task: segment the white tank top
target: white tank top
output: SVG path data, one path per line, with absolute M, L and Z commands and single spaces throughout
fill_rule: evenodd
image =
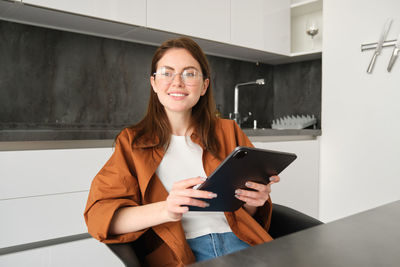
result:
M 189 178 L 200 176 L 205 178 L 206 176 L 203 166 L 202 159 L 202 148 L 191 140 L 190 137 L 172 135 L 170 144 L 161 162 L 156 171 L 157 176 L 158 176 L 168 192 L 172 189 L 173 184 L 178 181 Z M 231 232 L 229 225 L 223 212 L 195 212 L 189 211 L 183 215 L 182 224 L 186 238 L 189 239 L 212 233 L 218 233 Z

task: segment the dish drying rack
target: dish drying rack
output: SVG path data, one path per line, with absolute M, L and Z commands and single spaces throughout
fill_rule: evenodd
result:
M 271 128 L 273 129 L 277 129 L 281 130 L 286 129 L 303 129 L 309 127 L 313 125 L 315 130 L 317 120 L 316 119 L 314 115 L 295 115 L 297 116 L 291 115 L 293 116 L 285 116 L 281 118 L 278 118 L 272 121 Z

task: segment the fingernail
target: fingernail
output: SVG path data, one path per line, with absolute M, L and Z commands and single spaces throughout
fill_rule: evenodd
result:
M 203 181 L 206 181 L 207 178 L 202 177 L 198 177 Z
M 250 182 L 246 182 L 245 185 L 246 186 L 248 187 L 252 186 L 252 183 Z
M 237 195 L 234 196 L 239 199 L 241 198 Z
M 198 184 L 194 186 L 193 185 L 193 189 L 197 190 L 199 188 L 201 184 Z
M 209 197 L 216 198 L 217 196 L 217 194 L 215 193 L 211 193 L 210 192 Z
M 209 207 L 211 205 L 209 203 L 205 203 L 204 207 Z
M 275 177 L 271 177 L 270 176 L 269 181 L 275 181 Z
M 241 190 L 237 189 L 236 191 L 235 189 L 235 194 L 237 195 L 241 194 Z

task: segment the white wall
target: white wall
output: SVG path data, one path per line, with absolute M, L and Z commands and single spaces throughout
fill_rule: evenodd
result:
M 323 134 L 321 138 L 320 193 L 320 218 L 325 221 L 333 220 L 377 206 L 400 199 L 400 134 L 400 62 L 396 62 L 391 73 L 385 71 L 393 48 L 385 48 L 377 60 L 373 74 L 367 74 L 366 70 L 372 55 L 372 51 L 360 52 L 360 45 L 377 41 L 386 19 L 391 16 L 394 20 L 387 39 L 396 39 L 400 32 L 400 0 L 368 0 L 324 0 L 323 13 L 324 21 L 322 99 L 322 124 Z

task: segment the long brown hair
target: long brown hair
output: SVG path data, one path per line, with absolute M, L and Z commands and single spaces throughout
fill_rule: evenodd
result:
M 163 106 L 160 102 L 157 95 L 150 86 L 150 97 L 146 114 L 142 120 L 137 124 L 129 127 L 135 131 L 135 136 L 133 143 L 151 143 L 149 147 L 158 148 L 162 147 L 167 148 L 170 142 L 172 131 L 171 126 Z M 191 124 L 190 126 L 193 127 L 204 147 L 215 156 L 218 157 L 218 151 L 220 146 L 215 136 L 215 127 L 216 123 L 215 108 L 215 104 L 213 96 L 211 81 L 206 92 L 199 100 L 192 109 Z M 180 38 L 168 40 L 161 44 L 159 48 L 156 50 L 152 60 L 150 75 L 156 72 L 158 62 L 170 48 L 181 48 L 185 49 L 197 60 L 200 65 L 204 80 L 210 77 L 210 68 L 206 57 L 199 45 L 190 38 L 183 37 Z

